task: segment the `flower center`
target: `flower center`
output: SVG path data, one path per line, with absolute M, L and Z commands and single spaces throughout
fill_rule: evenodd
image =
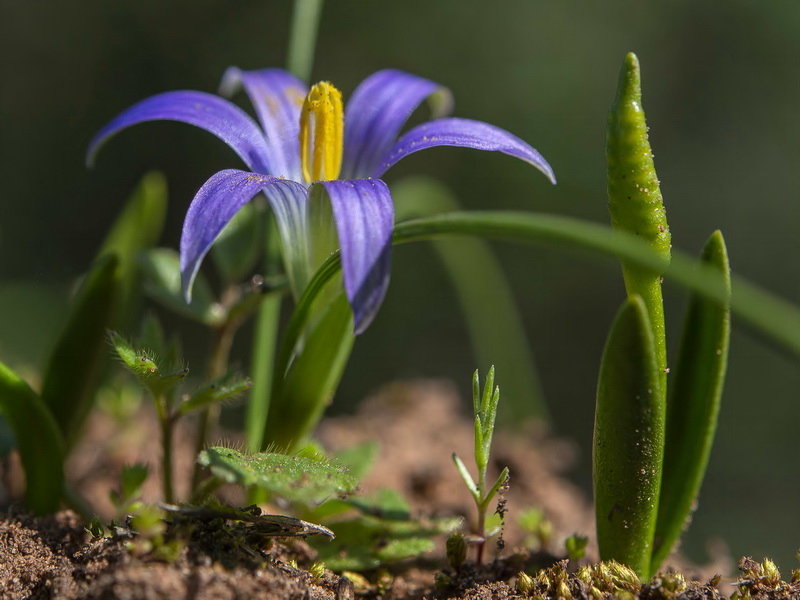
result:
M 300 151 L 303 174 L 307 182 L 319 180 L 334 180 L 338 178 L 341 168 L 343 148 L 343 112 L 341 94 L 331 83 L 322 81 L 313 86 L 303 104 L 300 119 Z

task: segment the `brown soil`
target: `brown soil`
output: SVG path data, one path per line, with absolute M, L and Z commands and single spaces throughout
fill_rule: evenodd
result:
M 572 444 L 550 437 L 542 428 L 530 427 L 524 433 L 496 433 L 493 458 L 497 470 L 506 465 L 511 469 L 511 487 L 507 495 L 509 515 L 504 532 L 505 550 L 490 549 L 487 565 L 477 569 L 470 558 L 458 574 L 449 569 L 441 552 L 365 575 L 367 579 L 350 581 L 329 571 L 315 578 L 306 570 L 314 561 L 314 550 L 301 540 L 275 541 L 259 553 L 246 553 L 200 526 L 183 533 L 187 542 L 174 562 L 165 562 L 151 553 L 131 551 L 123 528 L 121 535 L 92 540 L 77 517 L 67 510 L 53 517 L 34 518 L 11 507 L 0 519 L 0 599 L 231 600 L 235 599 L 338 600 L 360 597 L 388 600 L 448 599 L 497 600 L 516 598 L 592 598 L 593 589 L 575 574 L 576 566 L 558 562 L 564 538 L 576 532 L 593 537 L 592 509 L 579 491 L 562 477 L 576 455 Z M 459 401 L 451 387 L 435 382 L 393 385 L 365 403 L 356 416 L 326 420 L 317 436 L 331 451 L 373 438 L 381 442 L 381 453 L 371 475 L 362 483 L 364 493 L 385 486 L 401 491 L 418 516 L 474 516 L 474 509 L 450 459 L 454 451 L 470 464 L 473 425 L 458 411 Z M 108 519 L 113 513 L 107 492 L 117 485 L 121 465 L 141 460 L 157 465 L 158 445 L 152 442 L 152 420 L 146 412 L 123 429 L 107 416 L 98 413 L 69 466 L 69 477 Z M 718 580 L 677 586 L 675 576 L 667 575 L 644 586 L 616 592 L 595 589 L 604 598 L 722 599 L 734 589 L 719 591 Z M 800 582 L 785 584 L 760 571 L 753 561 L 741 563 L 741 580 L 752 598 L 800 600 Z M 534 552 L 524 548 L 524 536 L 514 522 L 514 513 L 533 505 L 543 510 L 555 528 L 550 545 Z M 707 581 L 714 573 L 729 573 L 731 564 L 723 558 L 709 569 L 684 571 Z M 191 470 L 191 444 L 180 443 L 176 463 L 183 474 Z M 535 577 L 522 594 L 516 578 L 522 569 Z M 158 501 L 157 485 L 146 490 L 145 500 Z M 588 558 L 582 564 L 594 559 L 595 549 L 590 546 Z M 185 495 L 185 481 L 177 487 Z M 183 431 L 177 439 L 189 440 Z

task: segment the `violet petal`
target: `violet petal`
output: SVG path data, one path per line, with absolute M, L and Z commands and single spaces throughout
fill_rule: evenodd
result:
M 200 265 L 213 243 L 238 210 L 260 192 L 265 193 L 275 214 L 284 249 L 284 261 L 291 280 L 298 269 L 305 267 L 306 229 L 304 220 L 306 216 L 307 192 L 305 187 L 295 181 L 233 169 L 217 172 L 198 191 L 188 209 L 184 222 L 180 245 L 180 264 L 183 292 L 188 302 L 191 296 L 191 287 Z
M 156 120 L 170 120 L 184 122 L 205 129 L 220 138 L 236 152 L 250 169 L 260 172 L 268 172 L 268 150 L 264 136 L 255 122 L 243 111 L 232 103 L 213 95 L 196 91 L 176 91 L 155 95 L 139 102 L 117 116 L 98 132 L 90 143 L 87 158 L 88 166 L 92 165 L 97 150 L 107 139 L 121 130 L 138 123 Z
M 345 134 L 342 179 L 350 179 L 369 176 L 376 167 L 380 159 L 388 153 L 408 118 L 420 103 L 435 92 L 442 91 L 443 102 L 435 117 L 443 116 L 449 109 L 449 93 L 434 82 L 396 70 L 387 69 L 375 73 L 364 80 L 353 93 L 347 104 L 345 116 Z
M 388 186 L 380 179 L 364 180 L 341 180 L 317 182 L 313 186 L 323 186 L 331 203 L 339 241 L 345 290 L 353 312 L 355 333 L 360 334 L 369 326 L 381 305 L 389 283 L 394 213 L 392 199 Z
M 299 127 L 301 107 L 308 92 L 308 87 L 296 77 L 283 69 L 270 68 L 252 71 L 244 71 L 231 66 L 224 75 L 220 87 L 220 94 L 231 97 L 241 85 L 245 90 L 256 111 L 262 127 L 266 135 L 266 141 L 269 151 L 270 175 L 283 176 L 291 180 L 301 181 L 303 176 L 300 161 L 299 138 Z
M 545 174 L 552 183 L 556 182 L 552 168 L 539 152 L 519 138 L 500 128 L 483 122 L 457 118 L 447 118 L 428 122 L 418 126 L 407 132 L 381 160 L 371 175 L 378 178 L 388 169 L 404 157 L 415 152 L 437 146 L 459 146 L 482 150 L 502 152 L 528 162 Z

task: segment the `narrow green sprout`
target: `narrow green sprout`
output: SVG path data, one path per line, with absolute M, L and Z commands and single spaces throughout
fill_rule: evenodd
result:
M 478 474 L 477 484 L 473 479 L 463 461 L 453 452 L 452 459 L 474 500 L 478 513 L 476 551 L 476 563 L 481 565 L 486 538 L 486 513 L 491 502 L 509 478 L 509 469 L 505 467 L 491 488 L 487 489 L 486 477 L 500 394 L 499 386 L 494 388 L 495 370 L 493 365 L 489 371 L 482 395 L 480 391 L 479 373 L 476 369 L 473 378 L 473 405 L 475 417 L 474 433 L 475 449 L 474 455 Z

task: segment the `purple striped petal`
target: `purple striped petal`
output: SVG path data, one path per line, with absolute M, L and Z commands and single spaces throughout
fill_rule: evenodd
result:
M 184 223 L 180 245 L 180 262 L 183 290 L 186 300 L 190 301 L 192 284 L 202 261 L 215 240 L 238 210 L 260 192 L 266 193 L 275 214 L 283 244 L 285 264 L 290 277 L 296 275 L 298 268 L 305 269 L 306 257 L 305 221 L 307 198 L 307 189 L 295 181 L 232 169 L 217 172 L 199 190 L 188 209 Z
M 414 128 L 405 134 L 381 160 L 371 175 L 378 178 L 388 169 L 404 157 L 418 151 L 437 146 L 459 146 L 490 151 L 498 151 L 521 159 L 533 165 L 549 178 L 554 185 L 556 181 L 552 168 L 539 152 L 519 138 L 500 128 L 478 121 L 456 118 L 450 118 L 427 122 Z
M 363 81 L 354 92 L 347 104 L 345 116 L 345 134 L 342 179 L 351 179 L 369 176 L 375 169 L 379 161 L 391 148 L 408 118 L 421 102 L 438 90 L 442 92 L 440 106 L 435 107 L 435 119 L 449 112 L 451 104 L 449 92 L 434 82 L 396 70 L 383 70 L 375 73 Z
M 365 180 L 342 180 L 318 182 L 313 186 L 323 186 L 331 203 L 340 245 L 345 290 L 353 312 L 355 333 L 360 334 L 369 326 L 383 301 L 389 282 L 394 212 L 390 191 L 383 181 L 375 179 Z
M 184 122 L 205 129 L 220 138 L 236 152 L 250 169 L 261 172 L 268 172 L 268 150 L 264 136 L 252 118 L 232 103 L 213 95 L 196 91 L 174 91 L 153 96 L 136 104 L 120 114 L 110 122 L 94 137 L 89 146 L 87 162 L 90 167 L 98 149 L 108 138 L 123 129 L 141 122 L 157 120 L 170 120 Z
M 260 122 L 265 133 L 269 152 L 270 174 L 280 176 L 299 181 L 303 179 L 300 161 L 299 140 L 299 125 L 301 108 L 309 88 L 295 76 L 284 70 L 271 68 L 254 71 L 244 71 L 231 66 L 224 75 L 220 87 L 220 93 L 230 97 L 242 86 L 245 90 L 257 113 Z

